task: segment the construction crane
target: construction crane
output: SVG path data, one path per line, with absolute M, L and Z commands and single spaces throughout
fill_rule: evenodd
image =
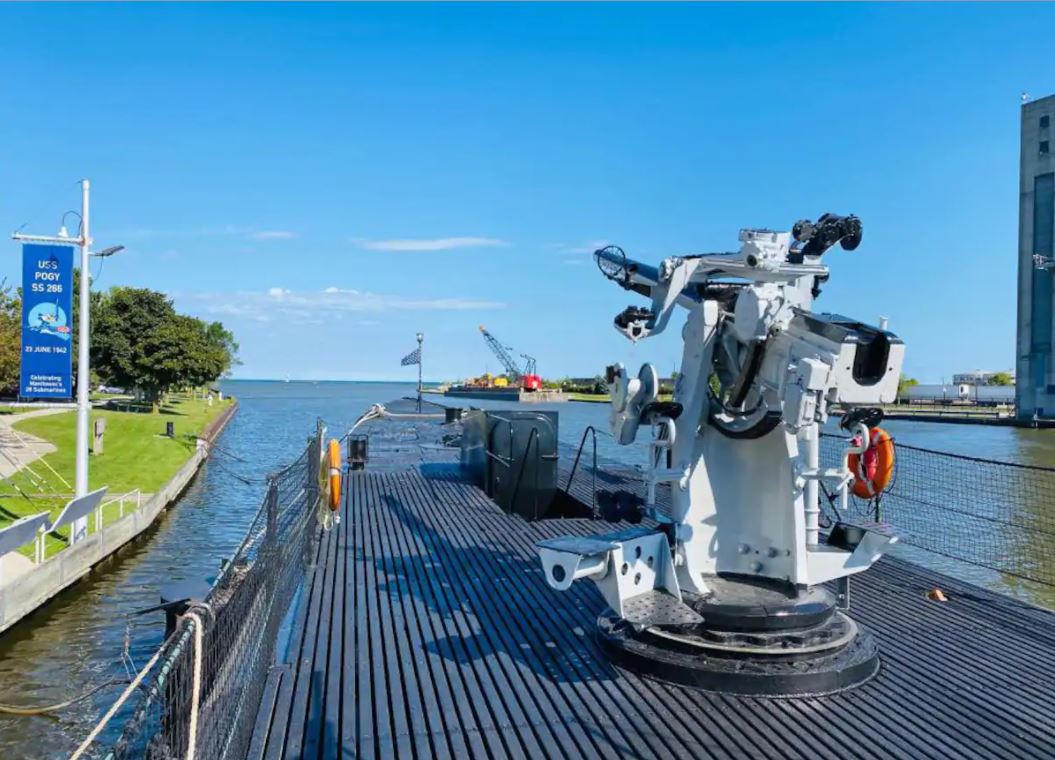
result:
M 509 349 L 501 344 L 484 326 L 480 324 L 479 329 L 486 343 L 502 365 L 510 382 L 519 383 L 521 388 L 526 391 L 535 391 L 541 389 L 541 379 L 537 373 L 535 359 L 525 354 L 521 354 L 527 361 L 526 369 L 522 371 L 510 354 Z

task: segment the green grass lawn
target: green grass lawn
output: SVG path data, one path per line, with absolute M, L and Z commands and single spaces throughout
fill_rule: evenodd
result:
M 600 403 L 608 403 L 610 400 L 610 394 L 589 394 L 583 393 L 567 392 L 565 395 L 569 401 L 574 401 Z
M 233 403 L 230 399 L 208 406 L 206 402 L 185 396 L 173 396 L 158 413 L 93 410 L 90 419 L 106 418 L 103 454 L 90 456 L 89 463 L 90 490 L 108 485 L 108 499 L 138 489 L 146 495 L 158 491 L 195 452 L 195 437 L 202 432 L 208 423 Z M 49 510 L 56 516 L 70 497 L 55 497 L 48 494 L 67 494 L 71 491 L 40 459 L 30 465 L 40 481 L 24 470 L 0 485 L 0 528 L 24 516 Z M 26 419 L 15 424 L 15 429 L 50 441 L 57 449 L 43 460 L 69 483 L 74 483 L 76 413 L 72 411 Z M 65 546 L 66 535 L 48 535 L 48 554 Z M 105 509 L 103 525 L 119 518 L 118 505 Z M 165 438 L 165 428 L 168 421 L 175 422 L 175 438 Z M 32 546 L 22 551 L 31 557 Z M 89 521 L 91 531 L 95 530 L 94 519 Z

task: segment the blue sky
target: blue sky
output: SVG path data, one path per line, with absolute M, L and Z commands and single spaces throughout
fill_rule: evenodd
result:
M 94 235 L 100 246 L 122 242 L 129 250 L 106 262 L 97 286 L 142 285 L 170 293 L 180 309 L 226 322 L 241 340 L 241 376 L 328 379 L 412 379 L 415 369 L 398 366 L 420 328 L 426 333 L 426 377 L 451 379 L 498 368 L 476 329 L 482 323 L 519 352 L 534 354 L 544 375 L 593 375 L 612 361 L 655 361 L 665 375 L 681 355 L 677 329 L 633 347 L 611 329 L 611 317 L 635 299 L 602 279 L 587 253 L 599 240 L 619 243 L 634 257 L 653 261 L 677 253 L 733 249 L 740 226 L 784 227 L 827 211 L 858 214 L 866 225 L 862 247 L 826 257 L 833 275 L 816 307 L 874 321 L 883 313 L 907 344 L 907 373 L 929 382 L 969 368 L 1007 368 L 1014 364 L 1019 93 L 1042 96 L 1055 91 L 1048 35 L 1055 13 L 1050 5 L 938 5 L 260 5 L 0 5 L 0 230 L 53 231 L 62 212 L 78 204 L 77 179 L 92 178 Z M 19 279 L 18 247 L 8 241 L 0 258 L 0 278 Z

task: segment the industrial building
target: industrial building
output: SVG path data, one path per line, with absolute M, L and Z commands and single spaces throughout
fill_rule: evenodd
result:
M 1055 417 L 1055 369 L 1053 365 L 1053 279 L 1055 272 L 1053 241 L 1055 234 L 1055 163 L 1052 152 L 1055 115 L 1055 95 L 1023 103 L 1021 111 L 1020 204 L 1018 272 L 1017 367 L 1016 399 L 1018 416 L 1023 419 Z

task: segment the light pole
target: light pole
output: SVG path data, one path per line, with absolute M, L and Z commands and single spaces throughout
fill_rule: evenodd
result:
M 418 412 L 421 413 L 422 403 L 422 348 L 424 334 L 421 331 L 416 334 L 417 341 L 419 345 L 418 352 L 418 383 L 417 390 Z
M 92 255 L 90 251 L 92 240 L 90 236 L 90 181 L 85 179 L 81 181 L 82 198 L 80 231 L 77 237 L 70 237 L 63 225 L 57 236 L 43 236 L 14 233 L 13 239 L 25 242 L 34 242 L 66 245 L 75 244 L 79 246 L 81 278 L 79 292 L 77 400 L 75 495 L 81 497 L 88 493 L 88 476 L 90 364 L 89 359 L 90 333 L 90 283 L 89 260 Z M 101 251 L 98 256 L 109 256 L 122 250 L 124 246 L 114 246 Z
M 81 275 L 79 295 L 79 318 L 78 331 L 79 339 L 77 385 L 76 464 L 75 491 L 77 498 L 88 493 L 88 460 L 90 407 L 89 402 L 90 378 L 89 353 L 90 337 L 90 274 L 89 259 L 91 242 L 89 220 L 90 192 L 90 182 L 86 179 L 81 181 L 82 199 L 80 250 Z

